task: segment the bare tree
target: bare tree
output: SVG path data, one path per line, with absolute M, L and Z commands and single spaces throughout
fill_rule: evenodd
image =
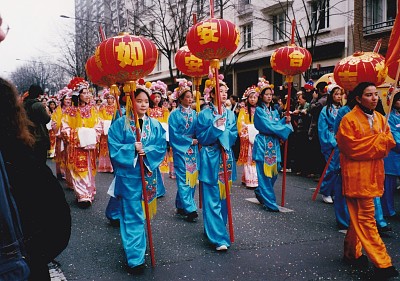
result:
M 174 77 L 179 75 L 179 70 L 176 68 L 176 76 L 173 72 L 174 68 L 173 64 L 177 50 L 181 47 L 185 45 L 187 32 L 193 24 L 193 14 L 196 13 L 200 21 L 205 16 L 204 9 L 204 0 L 182 1 L 184 0 L 153 0 L 151 6 L 146 6 L 144 1 L 134 1 L 136 4 L 133 11 L 128 11 L 128 15 L 133 18 L 133 32 L 150 38 L 155 44 L 162 55 L 167 58 L 169 70 L 170 81 L 174 84 Z

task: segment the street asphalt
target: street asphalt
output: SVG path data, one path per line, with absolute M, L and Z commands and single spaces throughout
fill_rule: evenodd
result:
M 231 197 L 234 229 L 234 241 L 227 252 L 217 252 L 204 235 L 202 213 L 199 209 L 199 220 L 194 223 L 187 222 L 181 217 L 175 214 L 175 205 L 176 183 L 166 175 L 165 182 L 167 192 L 165 197 L 158 199 L 158 212 L 151 222 L 156 264 L 152 268 L 149 252 L 146 256 L 146 267 L 143 274 L 136 276 L 127 273 L 125 260 L 118 227 L 111 226 L 104 214 L 109 198 L 107 191 L 113 175 L 108 173 L 98 173 L 96 177 L 97 193 L 93 206 L 88 209 L 77 208 L 73 192 L 65 188 L 65 182 L 62 182 L 67 200 L 71 207 L 73 221 L 71 238 L 68 247 L 56 260 L 67 280 L 172 280 L 227 280 L 231 281 L 272 280 L 371 280 L 370 276 L 373 272 L 372 263 L 368 269 L 360 270 L 351 267 L 342 262 L 344 234 L 338 231 L 335 219 L 333 205 L 323 203 L 320 195 L 315 202 L 310 199 L 317 184 L 314 180 L 287 173 L 287 179 L 284 212 L 275 213 L 267 211 L 255 202 L 254 191 L 244 188 L 241 184 L 242 167 L 238 167 L 238 180 L 234 183 Z M 393 230 L 382 235 L 384 241 L 395 266 L 400 270 L 400 221 L 388 221 Z M 281 202 L 282 173 L 280 173 L 275 188 L 278 203 Z M 400 210 L 399 201 L 400 193 L 396 193 L 396 208 Z M 49 160 L 48 164 L 54 171 L 54 163 Z

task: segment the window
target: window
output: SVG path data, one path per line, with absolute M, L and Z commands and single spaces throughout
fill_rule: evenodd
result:
M 243 49 L 250 49 L 252 46 L 252 23 L 250 24 L 245 25 L 241 27 L 242 32 L 241 36 L 243 39 Z
M 159 50 L 158 52 L 158 56 L 157 60 L 156 71 L 160 72 L 162 69 L 162 59 L 161 61 L 162 56 Z
M 396 6 L 396 1 L 392 0 L 365 0 L 365 9 L 363 25 L 363 29 L 364 33 L 370 33 L 377 30 L 387 27 L 393 26 L 394 20 L 396 16 L 397 7 Z
M 315 1 L 311 2 L 311 27 L 312 31 L 314 31 L 324 29 L 329 27 L 329 0 L 318 0 L 320 1 Z
M 285 22 L 286 16 L 285 12 L 278 14 L 272 16 L 273 28 L 273 41 L 275 42 L 285 40 L 286 26 Z

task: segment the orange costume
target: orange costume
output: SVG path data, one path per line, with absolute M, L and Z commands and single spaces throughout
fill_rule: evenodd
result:
M 396 144 L 390 131 L 389 125 L 385 127 L 387 131 L 383 132 L 385 122 L 385 118 L 380 114 L 374 111 L 373 115 L 368 115 L 361 110 L 359 106 L 355 106 L 353 110 L 342 118 L 337 135 L 337 141 L 340 151 L 340 161 L 343 183 L 343 193 L 346 199 L 350 216 L 350 225 L 347 232 L 344 243 L 344 258 L 350 260 L 356 260 L 362 256 L 362 248 L 364 248 L 368 256 L 377 268 L 387 268 L 392 266 L 391 259 L 386 250 L 386 248 L 378 232 L 374 215 L 374 206 L 373 197 L 382 197 L 384 184 L 384 164 L 383 159 Z

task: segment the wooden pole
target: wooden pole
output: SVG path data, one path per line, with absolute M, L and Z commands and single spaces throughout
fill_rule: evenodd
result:
M 231 242 L 234 242 L 234 234 L 233 225 L 232 214 L 230 197 L 230 193 L 229 180 L 227 170 L 227 155 L 223 147 L 221 145 L 221 155 L 223 164 L 223 168 L 225 185 L 227 212 L 229 229 L 230 239 Z M 215 85 L 215 95 L 217 102 L 218 108 L 218 112 L 221 116 L 223 112 L 222 107 L 220 94 L 219 79 L 219 74 L 218 67 L 213 67 L 214 71 Z M 214 64 L 219 66 L 219 61 L 220 60 L 217 59 L 213 60 Z
M 142 188 L 142 192 L 144 201 L 146 220 L 147 230 L 147 234 L 149 242 L 151 261 L 152 266 L 155 267 L 156 263 L 155 264 L 155 259 L 151 227 L 150 220 L 148 201 L 145 178 L 144 167 L 143 156 L 139 154 L 139 160 L 141 176 Z M 136 86 L 136 82 L 134 80 L 133 82 L 129 82 L 130 86 L 130 94 L 132 102 L 132 109 L 134 116 L 135 123 L 136 141 L 139 142 L 141 141 L 140 127 L 136 110 L 136 102 L 134 94 Z
M 324 169 L 321 175 L 317 186 L 316 189 L 313 194 L 312 199 L 314 201 L 315 201 L 318 194 L 324 178 L 331 161 L 333 157 L 334 153 L 334 149 L 333 149 L 328 159 Z

